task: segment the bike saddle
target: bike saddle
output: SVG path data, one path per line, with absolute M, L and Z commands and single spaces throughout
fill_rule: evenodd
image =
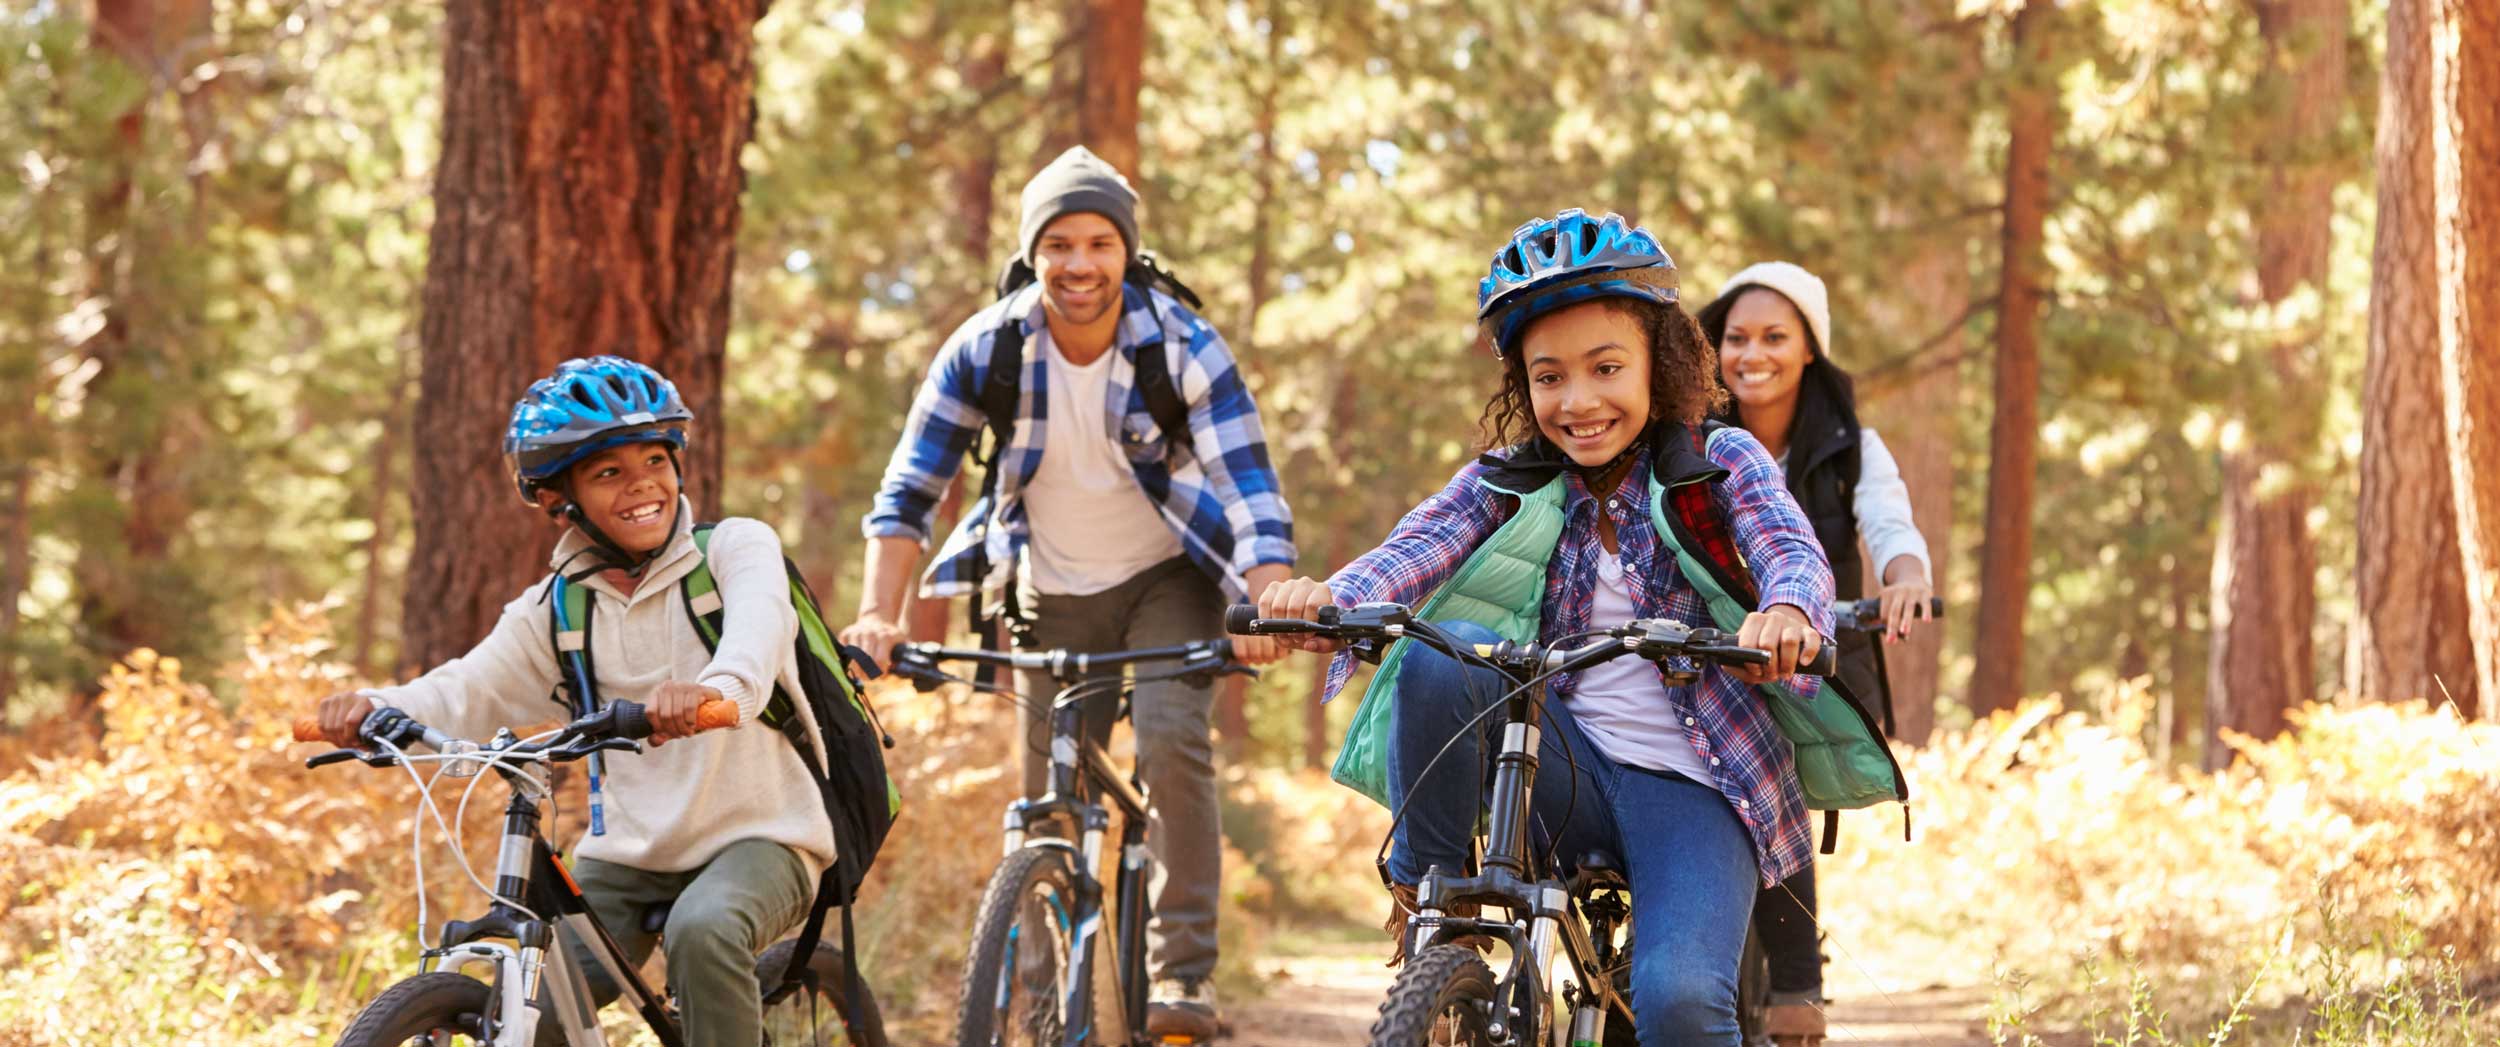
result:
M 646 907 L 641 913 L 639 925 L 643 933 L 658 934 L 664 930 L 674 902 L 660 902 Z
M 1628 890 L 1628 885 L 1613 855 L 1604 851 L 1592 851 L 1582 856 L 1577 862 L 1568 889 L 1572 895 L 1583 895 L 1592 891 L 1608 889 Z

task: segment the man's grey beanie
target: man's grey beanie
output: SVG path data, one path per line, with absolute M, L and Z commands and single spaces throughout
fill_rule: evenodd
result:
M 1126 244 L 1128 261 L 1135 262 L 1140 249 L 1136 210 L 1138 197 L 1123 175 L 1112 166 L 1081 145 L 1070 148 L 1037 173 L 1022 190 L 1019 238 L 1023 257 L 1029 262 L 1039 236 L 1049 224 L 1065 214 L 1090 212 L 1103 215 L 1118 229 Z

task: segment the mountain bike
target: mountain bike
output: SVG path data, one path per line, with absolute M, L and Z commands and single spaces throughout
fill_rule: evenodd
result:
M 1738 1017 L 1743 1047 L 1772 1047 L 1766 1024 L 1772 996 L 1769 959 L 1757 929 L 1749 927 L 1739 970 L 1738 991 Z M 1880 598 L 1873 597 L 1856 600 L 1840 600 L 1831 605 L 1835 632 L 1867 634 L 1875 640 L 1877 684 L 1887 690 L 1884 694 L 1866 696 L 1879 700 L 1888 731 L 1891 723 L 1888 673 L 1884 668 L 1879 634 L 1885 626 Z M 1931 597 L 1922 616 L 1931 621 L 1942 617 L 1942 598 Z M 1619 1047 L 1611 1038 L 1605 1047 Z M 1628 1037 L 1620 1043 L 1624 1047 L 1631 1043 Z
M 616 700 L 559 728 L 523 740 L 505 728 L 484 744 L 450 737 L 391 708 L 377 709 L 358 729 L 369 749 L 335 749 L 306 760 L 309 769 L 352 760 L 382 768 L 437 764 L 434 780 L 420 779 L 420 806 L 456 844 L 459 820 L 445 824 L 430 792 L 436 779 L 468 779 L 460 810 L 487 768 L 511 786 L 492 887 L 464 866 L 470 880 L 493 901 L 485 916 L 444 922 L 439 943 L 421 952 L 421 972 L 386 988 L 361 1010 L 338 1041 L 341 1047 L 376 1047 L 387 1044 L 493 1044 L 499 1047 L 604 1047 L 590 986 L 557 931 L 568 930 L 589 949 L 663 1047 L 684 1043 L 676 1001 L 653 991 L 593 913 L 541 827 L 541 806 L 554 792 L 548 778 L 532 771 L 610 751 L 638 752 L 653 729 L 642 704 Z M 886 1040 L 873 995 L 860 985 L 856 1014 L 847 1009 L 845 990 L 850 974 L 841 951 L 820 943 L 796 980 L 784 980 L 796 942 L 782 941 L 764 950 L 756 964 L 765 1007 L 763 1044 L 884 1047 Z M 703 730 L 736 725 L 736 705 L 713 699 L 697 709 Z M 656 934 L 670 909 L 659 904 L 641 914 L 641 927 Z M 318 725 L 304 718 L 293 725 L 297 741 L 322 741 Z M 418 865 L 419 928 L 424 927 L 424 869 Z M 483 981 L 464 972 L 472 964 L 490 967 L 492 978 Z M 433 751 L 419 754 L 404 747 L 421 744 Z
M 1115 721 L 1128 719 L 1136 684 L 1176 678 L 1203 684 L 1222 674 L 1256 674 L 1233 660 L 1230 641 L 1220 638 L 1167 647 L 1101 653 L 951 649 L 929 644 L 899 644 L 888 669 L 925 691 L 952 682 L 1022 700 L 1009 689 L 950 675 L 937 667 L 945 661 L 1048 673 L 1062 688 L 1050 702 L 1049 784 L 1043 796 L 1011 802 L 1004 816 L 1005 858 L 994 873 L 977 914 L 963 976 L 955 1042 L 963 1047 L 1105 1047 L 1146 1047 L 1147 978 L 1145 932 L 1152 914 L 1146 894 L 1156 866 L 1148 835 L 1149 801 L 1139 767 L 1123 773 L 1083 727 L 1083 705 L 1095 695 L 1118 694 Z M 1119 811 L 1119 863 L 1106 914 L 1104 886 L 1096 876 L 1111 816 L 1102 798 Z M 1113 921 L 1111 936 L 1102 934 L 1106 915 Z M 1141 667 L 1160 664 L 1172 667 L 1147 673 Z
M 1307 633 L 1352 643 L 1372 655 L 1399 639 L 1410 639 L 1463 662 L 1500 671 L 1518 686 L 1485 711 L 1501 710 L 1501 744 L 1495 757 L 1489 811 L 1479 824 L 1480 871 L 1467 877 L 1434 866 L 1416 887 L 1416 914 L 1408 918 L 1409 959 L 1394 982 L 1370 1034 L 1373 1047 L 1419 1047 L 1432 1042 L 1492 1047 L 1537 1047 L 1567 1031 L 1569 1044 L 1629 1041 L 1633 1024 L 1625 986 L 1631 959 L 1629 887 L 1619 870 L 1619 855 L 1579 855 L 1569 882 L 1559 878 L 1551 855 L 1537 853 L 1529 834 L 1530 795 L 1537 771 L 1543 681 L 1629 655 L 1657 661 L 1669 687 L 1698 681 L 1704 664 L 1757 665 L 1770 663 L 1771 653 L 1739 645 L 1735 634 L 1664 619 L 1638 619 L 1577 635 L 1558 645 L 1503 643 L 1477 646 L 1456 641 L 1400 603 L 1369 603 L 1347 608 L 1322 607 L 1312 620 L 1256 618 L 1256 608 L 1240 604 L 1227 610 L 1226 631 L 1241 634 Z M 1509 961 L 1499 977 L 1463 938 L 1497 939 L 1509 946 Z M 1821 676 L 1833 670 L 1833 647 L 1828 644 L 1805 672 Z M 1451 913 L 1466 904 L 1480 906 L 1487 915 L 1466 918 Z M 1556 961 L 1568 961 L 1568 976 L 1556 984 Z

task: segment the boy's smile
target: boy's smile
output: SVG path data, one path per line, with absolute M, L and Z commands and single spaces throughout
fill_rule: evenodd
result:
M 678 470 L 668 445 L 657 441 L 612 448 L 594 454 L 573 465 L 567 473 L 567 487 L 582 516 L 620 548 L 637 556 L 662 548 L 673 535 L 673 510 L 681 493 Z

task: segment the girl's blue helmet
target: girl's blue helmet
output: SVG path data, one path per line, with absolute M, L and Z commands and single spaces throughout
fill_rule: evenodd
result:
M 533 383 L 514 408 L 502 450 L 524 501 L 534 500 L 537 489 L 583 458 L 609 448 L 633 443 L 663 442 L 678 450 L 687 445 L 686 426 L 694 417 L 672 383 L 650 367 L 621 357 L 604 355 L 565 361 L 548 377 Z
M 1654 236 L 1611 212 L 1598 219 L 1575 207 L 1548 219 L 1532 219 L 1519 227 L 1493 258 L 1488 273 L 1479 284 L 1479 322 L 1501 315 L 1492 345 L 1497 354 L 1514 342 L 1528 320 L 1566 305 L 1596 297 L 1618 295 L 1667 304 L 1678 301 L 1674 264 Z M 1620 279 L 1583 279 L 1608 273 L 1642 271 Z

